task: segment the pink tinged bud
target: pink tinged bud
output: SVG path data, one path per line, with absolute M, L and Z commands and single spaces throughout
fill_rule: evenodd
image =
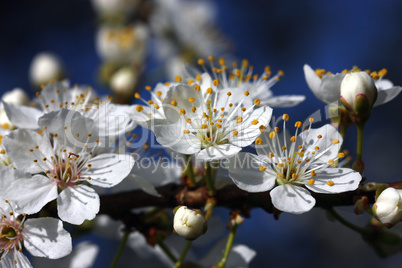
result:
M 205 218 L 203 214 L 202 214 L 200 210 L 194 210 L 188 209 L 185 205 L 180 207 L 175 208 L 174 213 L 175 213 L 173 226 L 174 232 L 187 240 L 193 240 L 197 238 L 206 232 L 207 227 Z
M 402 190 L 398 190 L 393 188 L 388 188 L 381 192 L 381 193 L 377 198 L 376 202 L 372 207 L 374 215 L 377 219 L 387 226 L 391 226 L 402 220 Z
M 362 119 L 367 119 L 370 113 L 372 107 L 377 97 L 377 89 L 372 78 L 365 72 L 353 72 L 346 75 L 343 80 L 341 84 L 341 96 L 340 100 L 347 110 L 353 114 L 358 117 L 365 117 Z

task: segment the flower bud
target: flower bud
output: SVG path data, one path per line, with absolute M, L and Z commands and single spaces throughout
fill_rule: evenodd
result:
M 390 187 L 381 192 L 372 208 L 373 212 L 377 219 L 387 226 L 391 226 L 402 220 L 402 190 L 398 190 Z
M 16 88 L 11 91 L 5 92 L 1 98 L 1 100 L 4 102 L 19 105 L 28 105 L 29 99 L 27 95 L 23 90 L 19 88 Z M 16 127 L 12 124 L 8 118 L 4 108 L 2 104 L 0 104 L 0 124 L 1 128 L 10 130 L 15 128 Z
M 118 65 L 141 65 L 145 55 L 148 36 L 148 28 L 144 25 L 138 22 L 137 24 L 121 27 L 104 26 L 100 28 L 97 34 L 96 45 L 97 51 L 100 57 L 105 61 L 111 62 Z
M 174 219 L 173 228 L 175 233 L 181 236 L 187 240 L 193 240 L 197 238 L 206 232 L 207 226 L 206 221 L 203 215 L 200 210 L 193 210 L 189 209 L 185 206 L 180 206 L 175 209 L 174 214 L 175 212 Z
M 110 83 L 111 90 L 112 90 L 115 95 L 119 98 L 126 99 L 130 98 L 134 93 L 136 82 L 137 84 L 137 76 L 135 72 L 130 68 L 121 68 L 121 69 L 114 73 L 111 78 Z
M 135 0 L 91 0 L 92 4 L 95 10 L 102 15 L 108 17 L 122 15 L 129 15 L 134 12 L 136 7 L 140 2 L 141 1 Z
M 353 72 L 346 75 L 342 81 L 340 91 L 341 95 L 340 100 L 346 108 L 355 122 L 365 122 L 369 117 L 371 109 L 377 97 L 377 89 L 372 78 L 365 72 Z
M 64 78 L 64 72 L 61 61 L 56 55 L 49 53 L 40 53 L 35 56 L 31 63 L 30 70 L 30 79 L 32 84 L 37 87 L 55 80 L 60 80 Z
M 1 98 L 1 99 L 3 102 L 15 104 L 20 105 L 28 105 L 29 101 L 29 97 L 28 96 L 23 90 L 19 88 L 16 88 L 11 91 L 5 92 Z

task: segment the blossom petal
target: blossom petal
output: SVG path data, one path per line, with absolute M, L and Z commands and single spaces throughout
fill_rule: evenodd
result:
M 253 260 L 256 255 L 256 251 L 252 249 L 245 245 L 239 244 L 241 245 L 235 245 L 232 249 L 232 251 L 227 261 L 226 266 L 226 267 L 231 268 L 244 267 L 248 267 L 249 263 Z
M 385 88 L 387 89 L 382 88 L 378 88 L 378 93 L 377 98 L 374 104 L 374 107 L 384 104 L 394 99 L 402 91 L 402 87 L 396 86 L 397 87 Z
M 318 89 L 320 89 L 321 79 L 315 72 L 308 64 L 305 64 L 303 67 L 305 78 L 306 82 L 310 89 L 317 98 L 321 100 L 325 97 L 321 95 L 323 93 Z
M 271 190 L 270 195 L 272 200 L 272 204 L 278 209 L 282 211 L 296 214 L 300 214 L 308 211 L 312 209 L 317 201 L 313 198 L 308 190 L 299 186 L 288 184 L 278 186 Z
M 200 151 L 196 157 L 197 160 L 208 161 L 218 160 L 221 159 L 230 157 L 239 152 L 243 148 L 234 145 L 228 144 L 223 144 L 221 145 L 214 145 Z
M 68 255 L 72 250 L 72 241 L 71 236 L 63 227 L 63 223 L 59 219 L 51 218 L 38 218 L 36 219 L 29 219 L 25 221 L 23 234 L 24 240 L 24 245 L 26 248 L 33 256 L 42 257 L 53 259 L 57 259 Z
M 78 112 L 65 109 L 51 112 L 46 114 L 38 120 L 41 127 L 46 127 L 49 132 L 58 134 L 56 138 L 59 144 L 63 144 L 72 151 L 81 151 L 84 146 L 91 148 L 98 145 L 95 141 L 99 139 L 99 130 L 95 123 L 92 119 L 85 117 Z
M 268 172 L 268 170 L 264 171 L 260 171 L 260 167 L 264 165 L 269 167 L 264 158 L 250 153 L 242 153 L 242 152 L 229 159 L 228 167 L 229 175 L 233 181 L 239 188 L 244 190 L 248 192 L 262 192 L 267 191 L 273 188 L 275 184 L 276 175 L 273 173 Z
M 43 112 L 35 108 L 26 106 L 22 106 L 9 103 L 3 102 L 4 108 L 8 118 L 12 124 L 18 127 L 18 128 L 35 129 L 39 129 L 38 120 L 43 114 Z
M 52 260 L 44 258 L 34 258 L 33 262 L 36 267 L 46 267 L 69 268 L 88 268 L 93 267 L 93 264 L 99 251 L 99 247 L 95 244 L 85 241 L 76 245 L 73 250 L 71 254 L 67 256 L 57 260 Z
M 100 203 L 99 197 L 95 190 L 85 185 L 81 185 L 73 186 L 65 188 L 59 195 L 57 199 L 58 215 L 60 218 L 62 220 L 72 224 L 78 225 L 82 224 L 84 220 L 90 220 L 94 219 L 96 215 L 99 211 Z
M 18 180 L 13 183 L 11 187 L 7 189 L 6 197 L 14 202 L 18 206 L 21 213 L 33 214 L 39 212 L 43 207 L 45 205 L 56 198 L 58 194 L 57 191 L 57 185 L 51 180 L 47 177 L 42 175 L 36 175 L 29 179 Z
M 98 116 L 96 122 L 99 129 L 99 136 L 104 137 L 114 136 L 118 136 L 128 132 L 135 128 L 136 124 L 129 115 L 131 108 L 129 105 L 120 105 L 107 102 L 103 102 L 98 109 Z
M 34 173 L 38 173 L 44 171 L 33 161 L 39 157 L 45 157 L 50 159 L 53 154 L 52 148 L 48 138 L 40 135 L 32 130 L 19 129 L 14 131 L 13 131 L 8 135 L 3 138 L 3 143 L 5 148 L 8 155 L 12 160 L 15 167 L 20 169 L 26 172 Z M 30 152 L 30 148 L 34 150 L 34 152 Z M 35 146 L 38 146 L 38 149 L 35 149 Z
M 139 188 L 143 191 L 150 195 L 152 195 L 158 197 L 161 195 L 156 191 L 155 187 L 150 181 L 145 178 L 140 176 L 136 176 L 132 174 L 128 175 L 124 182 L 120 184 L 121 187 L 117 186 L 112 189 L 117 192 L 120 190 L 121 191 L 128 191 L 131 189 L 135 188 Z M 128 184 L 130 183 L 131 185 Z
M 21 252 L 20 252 L 16 249 L 9 251 L 9 253 L 4 257 L 2 256 L 0 261 L 1 267 L 6 267 L 25 268 L 32 268 L 32 266 L 30 262 L 26 256 Z
M 301 139 L 303 142 L 303 146 L 306 150 L 305 154 L 308 155 L 315 151 L 316 151 L 315 160 L 325 164 L 328 160 L 336 158 L 343 141 L 342 137 L 338 131 L 330 124 L 327 124 L 319 128 L 307 130 L 302 132 L 298 137 L 298 144 Z M 319 134 L 323 137 L 318 138 Z M 316 147 L 320 147 L 317 151 Z
M 201 141 L 197 137 L 190 133 L 185 135 L 183 132 L 183 128 L 180 127 L 180 124 L 172 124 L 170 125 L 161 125 L 155 126 L 154 131 L 156 138 L 159 143 L 165 147 L 169 148 L 179 153 L 186 154 L 193 154 L 199 152 L 201 148 Z
M 201 111 L 198 109 L 204 101 L 200 93 L 194 90 L 194 86 L 179 84 L 180 85 L 172 86 L 167 93 L 166 97 L 164 101 L 163 109 L 167 119 L 172 123 L 178 122 L 181 118 L 179 114 L 179 109 L 184 109 L 188 115 L 192 113 L 192 107 L 196 107 L 198 111 L 194 114 L 197 114 Z M 194 98 L 194 101 L 192 102 L 189 101 L 189 98 Z M 170 104 L 174 101 L 176 104 L 174 105 Z
M 88 165 L 92 166 L 86 171 L 82 173 L 82 177 L 88 176 L 92 178 L 88 181 L 90 184 L 106 188 L 109 188 L 114 186 L 121 182 L 130 172 L 134 164 L 134 160 L 132 156 L 128 155 L 107 153 L 99 155 L 89 160 Z
M 288 107 L 292 107 L 297 105 L 305 100 L 305 96 L 301 95 L 280 95 L 282 96 L 271 97 L 264 101 L 261 101 L 261 105 L 267 105 L 271 107 L 279 107 L 283 108 Z
M 340 99 L 340 86 L 344 77 L 347 74 L 343 73 L 340 73 L 336 74 L 324 75 L 322 81 L 320 88 L 320 95 L 322 98 L 320 100 L 327 104 L 337 101 Z
M 346 168 L 327 168 L 325 169 L 317 170 L 316 172 L 317 176 L 315 178 L 314 176 L 315 182 L 313 185 L 305 185 L 310 190 L 319 193 L 324 193 L 328 194 L 333 193 L 338 193 L 356 190 L 362 178 L 360 174 L 352 169 Z M 326 183 L 331 180 L 335 185 L 331 186 Z
M 32 177 L 31 174 L 22 172 L 23 171 L 13 168 L 15 167 L 9 166 L 1 166 L 0 164 L 0 198 L 4 196 L 7 192 L 9 187 L 17 180 L 24 179 L 29 179 Z
M 239 134 L 235 135 L 230 134 L 229 139 L 230 143 L 237 146 L 241 147 L 245 147 L 253 143 L 257 137 L 261 134 L 260 126 L 266 127 L 269 123 L 271 119 L 273 109 L 269 107 L 262 107 L 255 110 L 248 116 L 246 120 L 239 124 L 234 128 Z

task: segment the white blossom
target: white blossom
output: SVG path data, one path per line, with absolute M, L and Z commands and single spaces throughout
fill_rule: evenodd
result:
M 7 200 L 0 203 L 0 212 L 1 216 L 0 225 L 0 231 L 1 235 L 0 244 L 1 251 L 0 266 L 5 267 L 15 267 L 19 268 L 32 267 L 27 257 L 22 252 L 23 247 L 34 256 L 52 259 L 58 259 L 67 255 L 72 251 L 72 243 L 70 234 L 64 229 L 61 221 L 53 218 L 34 218 L 26 219 L 26 214 L 19 214 L 15 212 L 15 206 Z
M 248 98 L 249 92 L 231 88 L 219 89 L 216 86 L 218 82 L 210 80 L 201 85 L 187 85 L 181 84 L 171 87 L 167 93 L 162 105 L 162 108 L 167 119 L 164 125 L 155 125 L 154 130 L 157 141 L 162 145 L 176 152 L 184 154 L 193 154 L 197 153 L 197 158 L 201 160 L 208 161 L 216 160 L 228 157 L 238 152 L 244 147 L 250 145 L 270 121 L 272 113 L 272 109 L 268 107 L 255 108 L 260 103 L 259 99 L 255 99 L 253 104 Z
M 47 203 L 57 198 L 58 215 L 64 221 L 74 224 L 80 224 L 85 220 L 93 219 L 99 210 L 99 197 L 93 188 L 89 187 L 86 183 L 106 188 L 112 187 L 121 182 L 130 172 L 135 160 L 131 156 L 108 153 L 98 155 L 94 153 L 99 145 L 98 132 L 93 121 L 76 112 L 62 109 L 61 111 L 49 113 L 46 117 L 41 118 L 39 123 L 45 131 L 42 135 L 30 130 L 22 129 L 14 131 L 4 138 L 4 145 L 15 167 L 32 174 L 32 178 L 15 181 L 7 191 L 7 198 L 13 201 L 27 213 L 36 213 Z
M 333 74 L 322 69 L 313 70 L 309 65 L 305 64 L 303 68 L 306 81 L 310 89 L 319 100 L 327 104 L 337 102 L 340 98 L 340 87 L 343 79 L 347 73 L 361 71 L 359 68 L 355 67 L 351 70 L 346 69 L 341 73 Z M 371 72 L 370 74 L 374 80 L 378 93 L 377 98 L 374 104 L 374 107 L 387 103 L 393 99 L 402 91 L 402 87 L 393 85 L 392 81 L 382 78 L 387 74 L 387 69 L 383 69 L 378 72 Z
M 261 192 L 271 190 L 270 195 L 274 206 L 281 211 L 298 214 L 306 212 L 313 208 L 316 202 L 310 191 L 318 193 L 331 194 L 355 190 L 361 179 L 361 175 L 349 168 L 338 168 L 332 167 L 336 161 L 345 155 L 338 152 L 343 140 L 335 128 L 329 124 L 317 129 L 311 129 L 311 123 L 309 128 L 298 135 L 299 128 L 301 128 L 301 121 L 295 124 L 296 130 L 294 136 L 290 137 L 286 132 L 285 123 L 288 119 L 288 115 L 284 115 L 283 137 L 279 132 L 279 128 L 275 127 L 272 132 L 266 131 L 256 140 L 257 155 L 249 153 L 241 153 L 231 158 L 228 165 L 229 175 L 238 187 L 249 192 Z

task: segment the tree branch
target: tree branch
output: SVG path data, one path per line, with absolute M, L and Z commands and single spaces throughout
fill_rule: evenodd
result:
M 200 208 L 204 206 L 208 198 L 207 190 L 205 187 L 201 187 L 190 189 L 183 185 L 171 184 L 156 188 L 161 197 L 151 196 L 141 190 L 137 190 L 101 196 L 101 203 L 100 214 L 107 214 L 116 217 L 128 212 L 132 209 L 151 206 L 155 206 L 165 208 L 173 208 L 180 205 L 184 205 L 193 208 Z M 260 193 L 251 193 L 244 191 L 233 185 L 228 185 L 221 189 L 217 190 L 215 197 L 217 202 L 216 206 L 225 207 L 232 209 L 248 210 L 254 208 L 261 208 L 270 213 L 274 212 L 269 193 L 269 191 Z M 374 203 L 375 195 L 375 191 L 365 192 L 358 190 L 337 194 L 322 194 L 312 193 L 316 201 L 316 207 L 352 206 L 360 198 L 365 195 L 369 198 L 370 203 Z M 388 184 L 392 187 L 397 188 L 402 188 L 402 182 Z

